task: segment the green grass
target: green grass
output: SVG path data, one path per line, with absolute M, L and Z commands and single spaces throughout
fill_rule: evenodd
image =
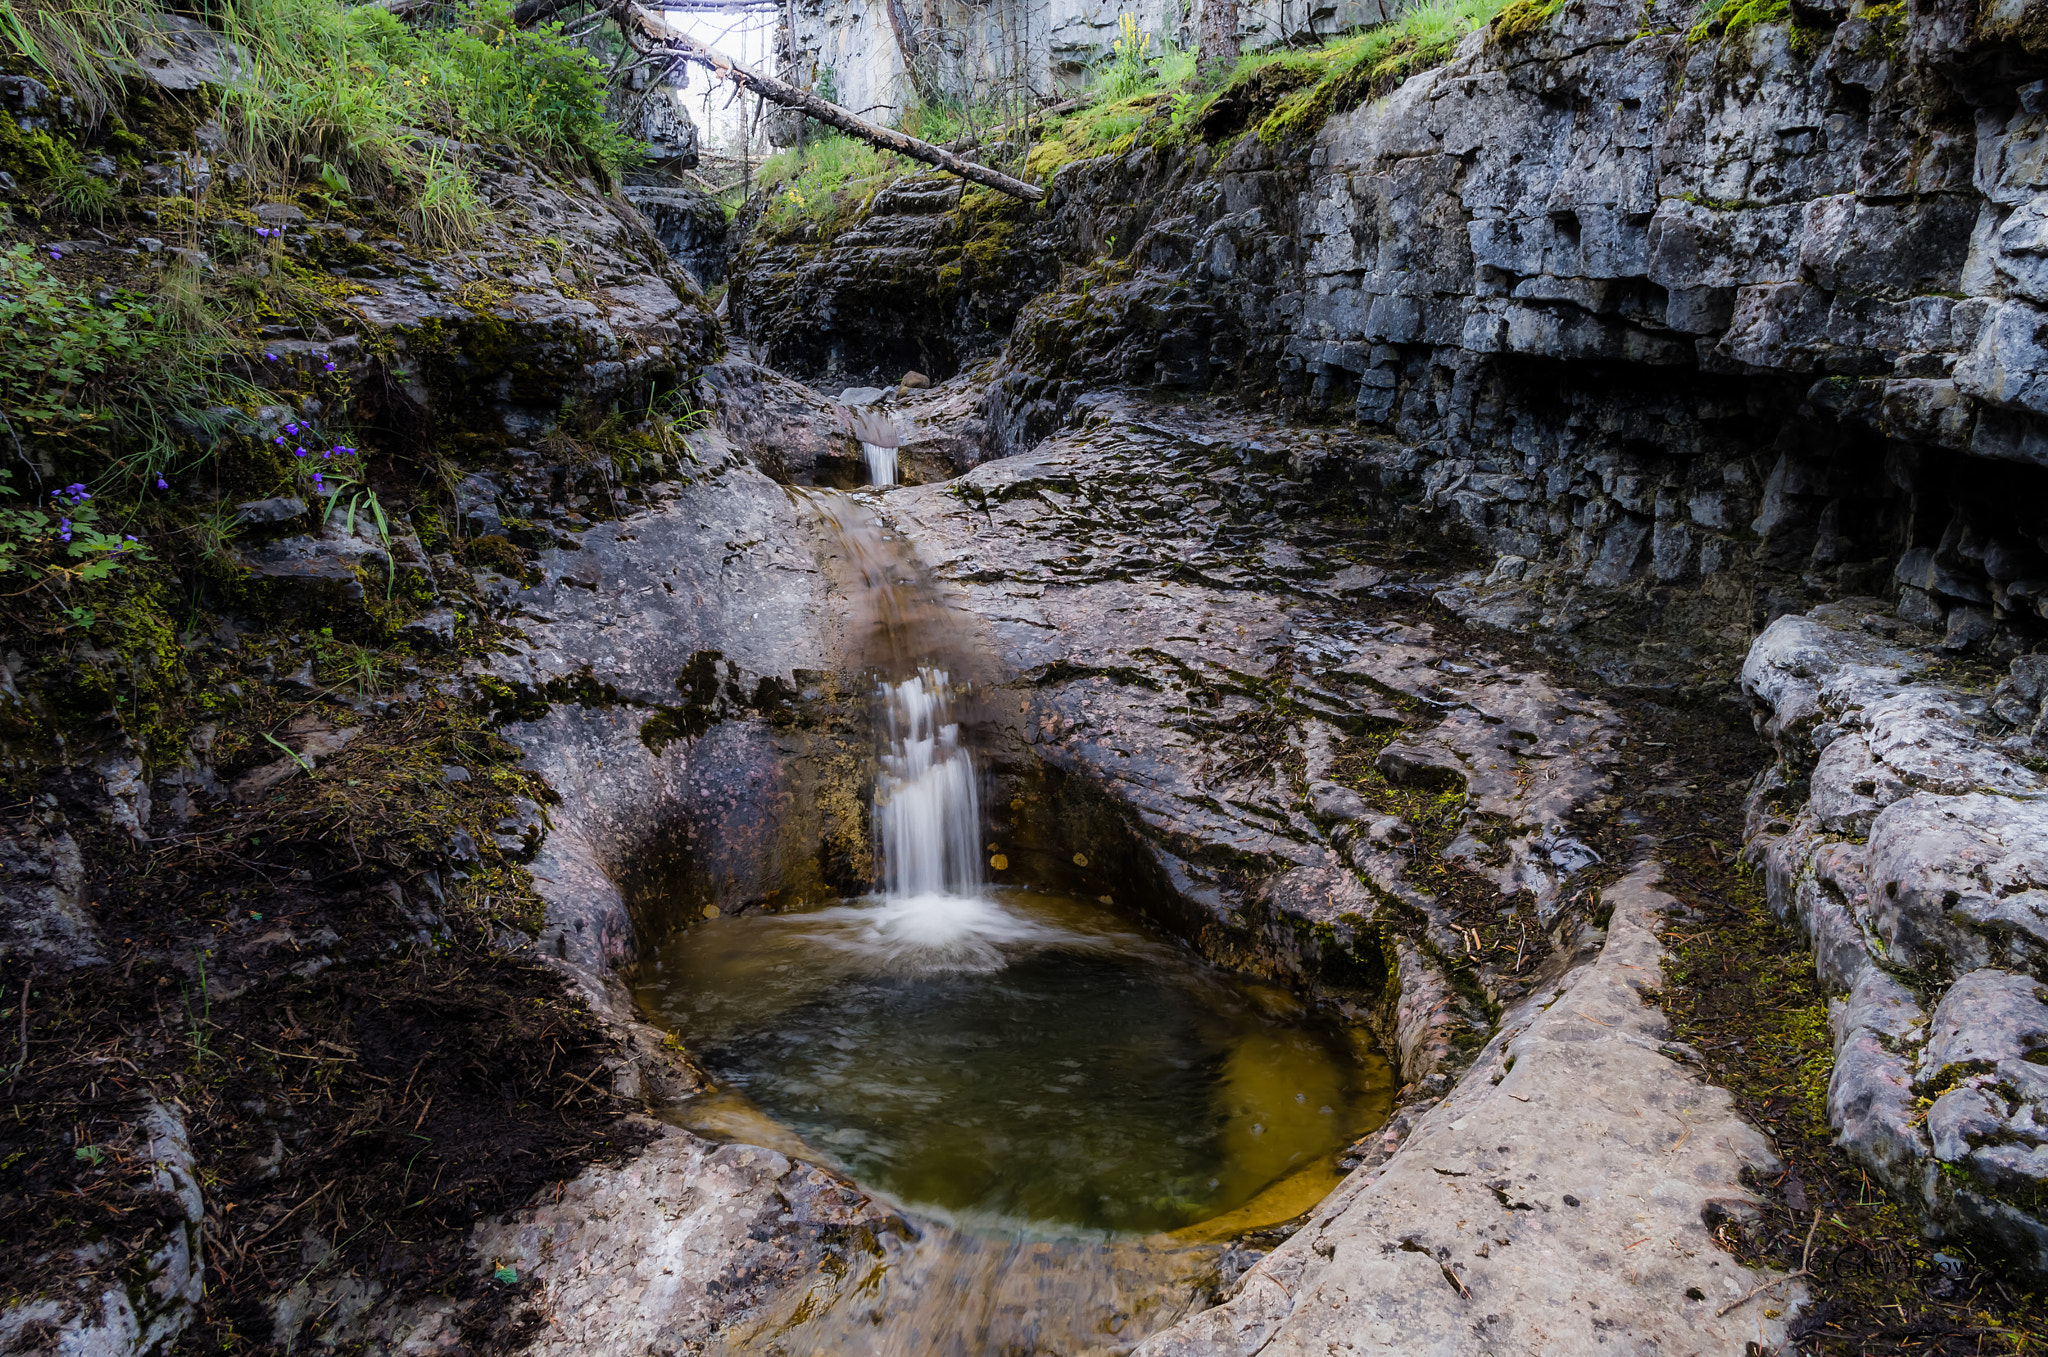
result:
M 849 137 L 834 134 L 779 153 L 762 164 L 759 181 L 769 198 L 761 219 L 762 228 L 775 233 L 813 220 L 828 231 L 878 189 L 900 175 L 925 168 L 922 164 Z
M 606 115 L 605 70 L 590 52 L 563 37 L 558 23 L 522 30 L 511 25 L 509 0 L 467 0 L 436 26 L 410 26 L 376 5 L 347 5 L 338 0 L 201 0 L 186 7 L 229 38 L 246 55 L 246 72 L 224 89 L 221 102 L 241 160 L 276 194 L 316 180 L 334 191 L 384 191 L 405 201 L 405 213 L 428 244 L 454 244 L 478 222 L 483 205 L 464 172 L 422 136 L 511 142 L 572 172 L 593 174 L 608 185 L 639 149 Z M 161 24 L 161 10 L 147 0 L 0 0 L 0 46 L 78 99 L 90 119 L 97 120 L 120 101 L 119 69 Z M 57 184 L 59 197 L 74 214 L 90 212 L 97 191 L 73 177 Z
M 1712 36 L 1732 38 L 1749 28 L 1764 24 L 1782 22 L 1791 18 L 1791 7 L 1788 0 L 1708 0 L 1687 36 L 1689 41 L 1700 41 Z
M 1299 80 L 1299 87 L 1284 95 L 1256 125 L 1261 140 L 1268 143 L 1315 134 L 1331 114 L 1344 112 L 1386 91 L 1412 75 L 1448 61 L 1467 36 L 1492 24 L 1510 8 L 1506 0 L 1436 0 L 1409 8 L 1394 21 L 1332 43 L 1312 53 L 1281 55 L 1241 64 L 1222 94 L 1261 82 L 1275 87 L 1274 72 L 1285 71 Z M 1517 36 L 1561 7 L 1561 0 L 1516 0 Z

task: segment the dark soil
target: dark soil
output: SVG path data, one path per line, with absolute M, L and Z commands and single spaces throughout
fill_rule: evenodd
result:
M 456 825 L 482 829 L 523 775 L 495 765 L 517 755 L 464 712 L 426 702 L 367 720 L 346 752 L 250 805 L 217 797 L 184 826 L 144 845 L 90 820 L 90 804 L 55 785 L 3 812 L 12 818 L 69 812 L 87 870 L 88 912 L 107 944 L 106 963 L 53 974 L 1 962 L 11 1115 L 0 1126 L 0 1304 L 42 1295 L 91 1309 L 105 1287 L 134 1284 L 138 1267 L 183 1221 L 174 1199 L 152 1183 L 150 1144 L 140 1122 L 151 1098 L 182 1107 L 207 1206 L 203 1234 L 207 1295 L 180 1351 L 276 1352 L 293 1336 L 271 1331 L 270 1305 L 299 1283 L 346 1275 L 380 1282 L 389 1301 L 439 1292 L 457 1297 L 471 1351 L 502 1351 L 518 1326 L 497 1315 L 509 1293 L 464 1246 L 477 1218 L 521 1206 L 592 1161 L 618 1157 L 647 1138 L 619 1123 L 628 1106 L 610 1091 L 617 1046 L 556 974 L 517 950 L 533 904 L 521 870 L 500 853 L 454 861 L 436 850 Z M 477 775 L 448 793 L 412 786 L 415 763 L 459 755 Z M 282 712 L 262 711 L 250 725 L 287 731 Z M 265 758 L 249 734 L 249 763 Z
M 1661 736 L 1662 748 L 1644 745 L 1629 784 L 1677 794 L 1638 795 L 1631 809 L 1658 840 L 1665 888 L 1693 911 L 1664 935 L 1671 952 L 1663 1001 L 1678 1040 L 1702 1052 L 1707 1078 L 1731 1091 L 1742 1114 L 1768 1137 L 1784 1165 L 1782 1173 L 1750 1181 L 1763 1203 L 1759 1219 L 1721 1223 L 1716 1237 L 1742 1263 L 1790 1272 L 1804 1268 L 1812 1303 L 1792 1322 L 1790 1353 L 1848 1357 L 1882 1354 L 2038 1353 L 2048 1350 L 2043 1301 L 1998 1276 L 1993 1258 L 1979 1258 L 1965 1240 L 1926 1241 L 1916 1212 L 1890 1198 L 1834 1144 L 1826 1122 L 1825 1091 L 1833 1060 L 1825 1000 L 1804 935 L 1776 918 L 1764 900 L 1761 880 L 1740 861 L 1744 795 L 1769 753 L 1742 710 L 1724 701 L 1677 707 L 1639 699 L 1629 713 L 1638 731 Z M 1782 1291 L 1749 1302 L 1780 1309 Z

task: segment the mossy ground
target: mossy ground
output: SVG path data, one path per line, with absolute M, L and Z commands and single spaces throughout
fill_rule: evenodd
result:
M 350 192 L 311 170 L 279 181 L 221 174 L 205 198 L 159 196 L 139 171 L 163 152 L 196 150 L 195 128 L 220 112 L 212 96 L 126 86 L 102 119 L 30 131 L 0 112 L 0 155 L 16 178 L 0 212 L 3 243 L 31 242 L 57 296 L 128 307 L 154 344 L 147 363 L 106 361 L 69 382 L 65 407 L 105 413 L 64 427 L 7 406 L 18 489 L 89 484 L 101 522 L 146 542 L 150 554 L 101 579 L 2 577 L 0 631 L 9 684 L 0 708 L 0 807 L 29 847 L 0 865 L 10 888 L 35 890 L 43 845 L 69 834 L 85 867 L 80 908 L 103 943 L 103 962 L 74 970 L 15 952 L 0 960 L 0 1024 L 21 1039 L 10 1055 L 13 1111 L 0 1125 L 0 1306 L 41 1295 L 68 1303 L 126 1283 L 163 1237 L 139 1120 L 149 1097 L 181 1105 L 202 1177 L 208 1293 L 181 1351 L 270 1352 L 317 1336 L 271 1333 L 268 1307 L 296 1283 L 357 1275 L 400 1295 L 456 1296 L 471 1350 L 492 1350 L 517 1288 L 476 1276 L 462 1245 L 470 1225 L 637 1143 L 608 1087 L 612 1036 L 530 952 L 543 910 L 524 863 L 551 795 L 495 730 L 507 713 L 461 675 L 508 641 L 467 566 L 520 577 L 554 533 L 514 519 L 503 536 L 474 537 L 453 512 L 451 489 L 471 469 L 501 467 L 507 441 L 483 393 L 499 388 L 557 413 L 544 445 L 573 528 L 620 512 L 643 478 L 681 476 L 681 404 L 579 407 L 565 379 L 595 353 L 573 335 L 507 321 L 500 312 L 544 263 L 573 297 L 596 281 L 577 251 L 543 237 L 477 248 L 490 272 L 441 293 L 459 313 L 396 335 L 363 323 L 364 279 L 453 267 L 408 213 L 416 185 L 392 181 Z M 275 538 L 316 532 L 323 512 L 307 467 L 350 479 L 362 523 L 381 512 L 391 538 L 411 538 L 435 563 L 375 558 L 317 594 L 250 574 L 248 555 Z M 100 760 L 134 759 L 158 798 L 142 839 L 109 823 Z M 262 528 L 238 520 L 237 503 L 298 495 L 317 510 Z M 116 166 L 86 211 L 62 188 L 98 155 Z M 405 627 L 435 606 L 457 614 L 451 642 L 410 639 Z M 540 184 L 580 193 L 567 171 L 496 149 Z M 274 440 L 285 420 L 323 432 L 303 460 Z M 303 212 L 288 235 L 260 236 L 259 204 Z M 163 775 L 192 767 L 187 804 L 166 804 Z M 38 569 L 66 561 L 54 531 L 30 545 Z M 308 1230 L 334 1252 L 309 1259 Z M 301 758 L 312 736 L 339 748 Z
M 1742 795 L 1767 753 L 1741 712 L 1725 705 L 1664 706 L 1644 701 L 1634 715 L 1641 728 L 1656 730 L 1663 750 L 1636 774 L 1639 785 L 1657 790 L 1636 801 L 1649 829 L 1663 842 L 1664 887 L 1694 911 L 1664 935 L 1671 954 L 1662 999 L 1678 1040 L 1702 1052 L 1705 1078 L 1732 1091 L 1739 1111 L 1769 1139 L 1785 1168 L 1751 1183 L 1764 1204 L 1758 1221 L 1723 1223 L 1716 1236 L 1742 1262 L 1789 1272 L 1807 1265 L 1813 1302 L 1792 1324 L 1793 1352 L 1815 1355 L 2033 1353 L 2048 1351 L 2040 1301 L 2005 1282 L 1961 1241 L 1923 1240 L 1915 1212 L 1891 1198 L 1834 1145 L 1824 1106 L 1834 1057 L 1826 1003 L 1806 938 L 1770 912 L 1758 877 L 1741 863 Z

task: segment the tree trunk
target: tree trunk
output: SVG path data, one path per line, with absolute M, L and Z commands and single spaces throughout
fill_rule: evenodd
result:
M 844 133 L 1025 201 L 1036 201 L 1044 197 L 1044 190 L 895 130 L 871 124 L 839 106 L 732 61 L 671 27 L 658 15 L 629 0 L 614 0 L 606 7 L 630 47 L 640 55 L 664 51 L 707 68 L 714 74 L 781 106 L 797 110 Z M 515 17 L 531 10 L 540 21 L 567 7 L 566 0 L 529 0 L 515 11 Z
M 1205 76 L 1213 77 L 1227 73 L 1235 68 L 1240 56 L 1238 31 L 1240 0 L 1200 0 L 1198 52 L 1198 70 Z
M 921 102 L 932 102 L 931 94 L 919 62 L 921 51 L 915 28 L 908 16 L 901 0 L 886 0 L 886 8 L 892 29 L 915 97 Z

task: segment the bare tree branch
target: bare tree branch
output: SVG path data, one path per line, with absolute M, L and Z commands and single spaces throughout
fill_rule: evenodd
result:
M 934 166 L 962 178 L 1027 201 L 1038 201 L 1045 190 L 895 130 L 870 123 L 841 107 L 729 59 L 666 23 L 660 16 L 629 0 L 612 0 L 607 6 L 629 46 L 642 55 L 664 50 L 783 107 L 793 108 L 848 135 Z M 519 22 L 540 22 L 567 7 L 568 0 L 525 0 L 513 13 Z M 530 10 L 537 16 L 530 21 L 519 17 Z
M 798 111 L 848 135 L 1026 201 L 1039 201 L 1045 190 L 991 168 L 963 159 L 952 151 L 865 120 L 844 108 L 731 60 L 669 25 L 661 16 L 630 0 L 599 0 L 593 7 L 608 12 L 633 52 L 640 57 L 663 54 L 695 63 L 764 99 Z M 521 0 L 511 14 L 516 25 L 526 27 L 550 20 L 582 0 Z M 669 8 L 739 10 L 777 7 L 774 0 L 665 0 Z M 428 8 L 435 0 L 374 0 L 396 14 Z M 892 19 L 901 11 L 892 9 Z

